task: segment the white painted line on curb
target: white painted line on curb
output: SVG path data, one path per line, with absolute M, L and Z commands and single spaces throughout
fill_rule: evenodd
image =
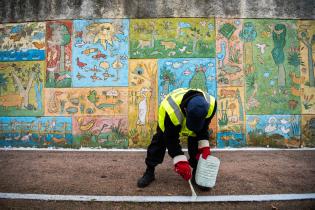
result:
M 3 147 L 5 148 L 0 148 L 0 151 L 39 151 L 60 152 L 145 152 L 148 150 L 144 149 L 118 149 L 114 148 L 110 149 L 104 148 L 81 148 L 77 149 L 71 148 L 36 148 L 18 147 L 20 148 L 12 147 Z M 274 148 L 254 147 L 246 147 L 244 148 L 212 148 L 211 151 L 263 151 L 315 151 L 315 148 L 294 148 L 290 149 L 284 148 Z M 187 149 L 183 149 L 183 151 L 187 151 Z
M 193 198 L 192 196 L 108 196 L 86 195 L 60 195 L 38 194 L 32 194 L 10 193 L 0 193 L 0 199 L 11 199 L 34 200 L 57 201 L 86 201 L 115 202 L 242 202 L 265 201 L 277 201 L 300 200 L 315 200 L 315 193 L 301 194 L 276 194 L 254 195 L 232 195 L 210 196 L 197 196 L 197 198 Z

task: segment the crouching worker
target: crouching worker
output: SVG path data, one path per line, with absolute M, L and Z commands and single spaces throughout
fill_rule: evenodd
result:
M 189 89 L 179 88 L 170 93 L 166 97 L 161 103 L 159 109 L 158 124 L 157 129 L 147 150 L 147 155 L 145 161 L 147 167 L 145 172 L 141 178 L 137 182 L 138 187 L 143 188 L 147 186 L 155 180 L 155 168 L 157 165 L 162 163 L 165 155 L 166 148 L 168 149 L 168 153 L 173 160 L 175 171 L 187 181 L 192 179 L 192 183 L 196 184 L 194 179 L 199 158 L 203 158 L 205 159 L 210 155 L 209 136 L 208 127 L 216 111 L 216 101 L 214 97 L 209 95 L 201 90 L 197 89 Z M 179 137 L 181 136 L 188 136 L 188 145 L 189 163 L 181 148 Z M 196 185 L 202 190 L 209 190 L 209 188 Z

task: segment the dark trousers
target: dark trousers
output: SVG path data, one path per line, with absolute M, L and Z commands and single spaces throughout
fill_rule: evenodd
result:
M 157 126 L 157 131 L 152 138 L 152 140 L 147 150 L 147 156 L 145 160 L 145 162 L 148 168 L 155 168 L 157 165 L 162 163 L 164 159 L 165 153 L 167 146 L 166 141 L 172 141 L 172 139 L 164 139 L 162 130 Z M 198 160 L 197 162 L 196 157 L 198 150 L 198 142 L 195 137 L 188 137 L 188 147 L 189 161 L 190 165 L 193 169 L 197 167 Z M 172 158 L 173 158 L 169 150 L 168 152 Z

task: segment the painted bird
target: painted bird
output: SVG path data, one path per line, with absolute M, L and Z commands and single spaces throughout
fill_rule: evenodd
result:
M 261 54 L 264 54 L 265 53 L 265 49 L 267 45 L 264 43 L 261 44 L 257 43 L 256 45 L 259 50 L 260 50 Z
M 94 82 L 97 80 L 103 80 L 101 78 L 96 75 L 96 73 L 95 73 L 91 76 L 90 77 L 93 81 Z
M 80 61 L 78 56 L 77 59 L 77 67 L 78 65 L 81 69 L 87 65 L 87 64 Z
M 221 43 L 221 52 L 218 53 L 217 56 L 219 64 L 220 69 L 223 65 L 224 59 L 226 55 L 226 44 L 223 40 Z
M 82 78 L 87 78 L 83 75 L 81 75 L 78 71 L 78 74 L 76 76 L 78 79 L 79 80 Z
M 70 75 L 66 74 L 59 76 L 56 81 L 60 81 L 68 78 L 71 78 Z

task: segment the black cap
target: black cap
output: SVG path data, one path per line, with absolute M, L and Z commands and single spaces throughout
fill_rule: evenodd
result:
M 209 107 L 210 106 L 203 96 L 198 95 L 189 100 L 188 104 L 187 105 L 187 112 L 186 125 L 188 129 L 194 131 L 194 132 L 198 132 L 203 128 L 205 121 L 205 119 L 208 113 Z

